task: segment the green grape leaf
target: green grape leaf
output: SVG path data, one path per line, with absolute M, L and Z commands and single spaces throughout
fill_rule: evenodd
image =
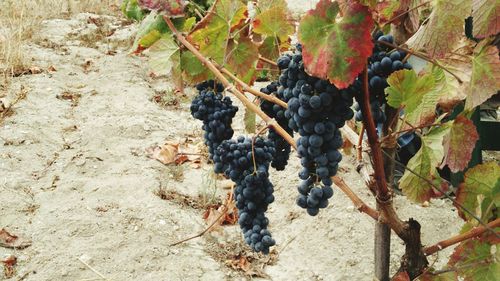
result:
M 168 33 L 169 29 L 165 22 L 164 23 L 163 17 L 155 12 L 151 12 L 149 15 L 144 18 L 139 27 L 132 48 L 132 52 L 139 53 L 148 48 L 161 38 L 163 33 Z
M 472 121 L 463 115 L 459 115 L 453 122 L 449 133 L 444 138 L 443 143 L 445 154 L 443 165 L 448 165 L 451 171 L 455 173 L 461 171 L 466 168 L 471 158 L 474 148 L 479 137 L 475 126 Z
M 122 3 L 121 8 L 122 12 L 127 18 L 132 19 L 137 21 L 141 21 L 145 16 L 145 14 L 143 10 L 139 7 L 137 0 L 124 0 Z
M 441 162 L 444 155 L 442 144 L 444 136 L 449 132 L 450 128 L 449 124 L 445 123 L 443 126 L 434 128 L 426 135 L 422 137 L 422 142 L 421 147 L 417 153 L 411 158 L 407 165 L 408 168 L 415 172 L 419 177 L 407 170 L 401 179 L 399 185 L 405 195 L 413 202 L 422 203 L 439 194 L 427 180 L 431 182 L 436 186 L 440 186 L 441 182 L 441 178 L 438 173 L 436 168 Z
M 407 42 L 408 46 L 415 50 L 424 51 L 430 56 L 434 58 L 439 58 L 450 52 L 458 43 L 464 32 L 464 20 L 470 13 L 472 7 L 471 0 L 437 0 L 426 24 L 422 25 L 419 29 Z
M 459 275 L 466 281 L 496 281 L 500 275 L 500 249 L 499 241 L 492 241 L 489 239 L 476 239 L 470 239 L 460 243 L 455 249 L 449 260 L 448 265 L 450 267 L 456 268 Z
M 289 49 L 290 45 L 289 41 L 284 41 L 286 42 L 281 43 L 277 41 L 278 39 L 274 37 L 266 37 L 259 47 L 259 52 L 262 56 L 271 60 L 276 61 L 279 57 L 281 52 L 286 50 Z
M 410 0 L 386 0 L 382 1 L 378 1 L 376 8 L 376 12 L 378 16 L 378 23 L 381 24 L 387 23 L 390 20 L 402 13 L 406 11 L 409 7 L 412 1 Z M 404 20 L 404 17 L 400 18 Z M 397 21 L 394 23 L 398 23 Z
M 245 129 L 247 133 L 255 133 L 256 127 L 256 114 L 252 111 L 245 107 L 244 118 Z
M 419 281 L 457 281 L 458 279 L 458 274 L 455 272 L 449 272 L 441 273 L 436 275 L 432 274 L 432 270 L 430 273 L 427 273 L 427 272 L 420 276 L 418 278 Z
M 162 38 L 156 41 L 148 50 L 149 58 L 150 56 L 149 63 L 151 68 L 156 74 L 161 75 L 168 75 L 172 73 L 173 68 L 180 68 L 180 49 L 170 34 L 165 34 Z
M 308 12 L 303 18 L 300 23 L 298 35 L 299 40 L 302 44 L 302 51 L 303 59 L 306 70 L 310 75 L 319 77 L 323 79 L 327 79 L 332 83 L 339 88 L 344 88 L 348 87 L 365 67 L 367 58 L 371 55 L 373 46 L 370 33 L 373 26 L 373 22 L 369 8 L 356 1 L 351 1 L 347 2 L 343 16 L 340 20 L 338 16 L 340 9 L 338 3 L 327 0 L 320 0 L 317 4 L 315 9 Z
M 188 82 L 193 83 L 198 83 L 209 79 L 213 77 L 213 75 L 199 60 L 192 52 L 188 51 L 181 51 L 181 63 L 182 75 L 184 79 Z
M 229 70 L 236 74 L 246 82 L 251 82 L 255 69 L 254 67 L 258 60 L 258 46 L 253 43 L 249 37 L 243 37 L 239 36 L 237 43 L 235 40 L 229 40 L 228 45 L 228 49 L 227 62 Z
M 465 109 L 469 110 L 479 105 L 498 92 L 500 88 L 500 60 L 498 54 L 498 49 L 493 45 L 484 45 L 488 42 L 482 42 L 476 47 L 474 55 L 472 58 L 472 74 L 468 91 L 468 95 L 465 106 Z
M 474 37 L 479 38 L 483 38 L 494 35 L 500 33 L 500 1 L 496 0 L 473 0 L 472 3 L 473 30 Z
M 497 205 L 500 204 L 498 194 L 494 194 L 500 187 L 500 165 L 494 162 L 487 162 L 489 163 L 480 164 L 468 170 L 464 176 L 464 182 L 459 187 L 457 193 L 456 201 L 472 212 L 479 213 L 477 209 L 480 204 L 485 198 L 495 198 L 496 202 L 492 202 Z M 458 211 L 460 216 L 465 220 L 470 220 L 471 216 L 459 208 Z
M 389 85 L 385 90 L 387 97 L 387 101 L 390 106 L 396 108 L 403 106 L 406 120 L 412 125 L 417 126 L 431 122 L 435 115 L 435 109 L 437 101 L 439 100 L 440 94 L 436 89 L 435 77 L 430 73 L 425 73 L 419 76 L 412 70 L 401 70 L 393 73 L 388 77 L 387 81 Z
M 240 0 L 218 0 L 205 17 L 198 24 L 188 37 L 188 40 L 197 47 L 202 54 L 214 60 L 220 64 L 223 64 L 227 51 L 227 46 L 232 33 L 236 30 L 241 27 L 243 23 L 247 18 L 248 11 L 246 6 Z
M 288 40 L 289 36 L 293 34 L 295 30 L 293 23 L 287 19 L 289 12 L 287 8 L 286 4 L 284 0 L 277 1 L 273 1 L 275 5 L 273 5 L 267 9 L 262 9 L 260 13 L 256 15 L 252 23 L 253 27 L 253 32 L 263 35 L 279 39 L 278 43 L 279 42 L 284 42 Z
M 138 4 L 145 9 L 158 11 L 170 17 L 179 17 L 184 15 L 185 2 L 182 0 L 138 0 Z
M 422 100 L 423 96 L 434 88 L 434 79 L 432 75 L 424 75 L 420 77 L 412 70 L 401 70 L 393 73 L 388 77 L 387 81 L 389 85 L 385 90 L 387 97 L 387 103 L 394 108 L 398 108 L 404 105 L 405 112 L 410 113 L 417 109 Z

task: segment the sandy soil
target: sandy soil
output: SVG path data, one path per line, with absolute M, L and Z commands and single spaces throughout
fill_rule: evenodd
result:
M 150 101 L 157 91 L 169 86 L 164 81 L 148 77 L 146 61 L 126 54 L 135 26 L 123 25 L 120 19 L 81 14 L 70 20 L 51 20 L 44 23 L 38 44 L 24 46 L 33 59 L 33 64 L 45 70 L 52 66 L 56 69 L 14 79 L 5 100 L 9 100 L 24 87 L 28 97 L 14 107 L 15 114 L 0 124 L 0 225 L 11 232 L 32 239 L 33 245 L 23 250 L 0 249 L 0 259 L 13 253 L 18 259 L 14 280 L 102 280 L 83 261 L 110 280 L 237 280 L 249 278 L 242 273 L 231 269 L 225 261 L 240 251 L 242 239 L 238 227 L 225 227 L 223 234 L 210 234 L 175 247 L 168 247 L 170 243 L 201 231 L 206 225 L 202 218 L 203 210 L 191 207 L 178 200 L 162 200 L 155 193 L 160 186 L 179 194 L 195 197 L 206 191 L 207 183 L 203 180 L 209 172 L 209 164 L 196 169 L 184 164 L 184 180 L 176 181 L 170 168 L 146 156 L 145 149 L 156 143 L 195 136 L 194 143 L 201 142 L 201 125 L 189 115 L 188 104 L 184 103 L 178 108 L 164 108 Z M 263 273 L 262 280 L 372 280 L 373 221 L 357 211 L 342 193 L 336 192 L 328 208 L 315 217 L 310 217 L 295 204 L 299 160 L 292 155 L 292 161 L 285 171 L 271 173 L 276 189 L 276 201 L 269 210 L 270 228 L 278 244 L 271 258 L 254 256 Z M 422 222 L 423 242 L 428 245 L 457 232 L 461 224 L 451 203 L 436 200 L 426 208 L 410 204 L 402 197 L 395 197 L 396 206 L 403 219 L 413 217 Z M 348 158 L 344 158 L 340 174 L 353 189 L 369 202 L 374 203 Z M 79 34 L 93 33 L 97 28 L 88 18 L 98 18 L 107 26 L 116 30 L 113 35 L 105 37 L 93 47 L 88 45 Z M 392 250 L 392 271 L 396 270 L 404 246 L 393 237 Z M 447 252 L 439 255 L 438 264 L 446 261 Z M 241 121 L 235 125 L 237 133 L 243 133 Z M 295 1 L 295 7 L 307 8 Z M 218 189 L 219 195 L 227 191 Z

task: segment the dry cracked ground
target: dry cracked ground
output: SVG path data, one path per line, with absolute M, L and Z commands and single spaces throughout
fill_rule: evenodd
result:
M 278 244 L 270 257 L 253 255 L 243 245 L 238 226 L 230 226 L 176 246 L 169 244 L 202 231 L 207 225 L 203 218 L 203 198 L 209 201 L 212 190 L 221 197 L 228 191 L 208 180 L 211 166 L 203 162 L 200 168 L 194 168 L 188 163 L 174 169 L 147 157 L 146 149 L 167 140 L 202 142 L 201 124 L 189 116 L 189 100 L 180 98 L 177 106 L 163 107 L 151 100 L 159 93 L 169 92 L 168 78 L 150 78 L 145 60 L 127 54 L 136 27 L 118 18 L 88 14 L 80 14 L 68 20 L 57 19 L 44 22 L 38 41 L 24 47 L 41 73 L 14 78 L 2 100 L 9 102 L 22 93 L 26 96 L 12 108 L 12 114 L 4 119 L 0 125 L 0 227 L 32 241 L 31 247 L 16 250 L 0 247 L 0 259 L 13 255 L 18 258 L 12 280 L 241 280 L 252 278 L 258 280 L 372 280 L 373 221 L 357 211 L 342 193 L 337 192 L 328 207 L 316 217 L 310 217 L 295 205 L 299 163 L 295 154 L 285 172 L 272 172 L 271 176 L 276 188 L 276 201 L 269 210 L 270 228 Z M 429 244 L 457 232 L 461 225 L 450 203 L 438 200 L 426 207 L 411 205 L 401 197 L 396 197 L 396 207 L 405 219 L 413 217 L 422 222 L 423 242 Z M 347 156 L 342 163 L 341 177 L 370 204 L 374 203 Z M 393 236 L 392 251 L 392 271 L 396 270 L 404 246 Z M 240 111 L 234 126 L 237 134 L 244 134 Z M 442 254 L 436 258 L 438 264 L 446 261 L 446 254 Z M 157 193 L 160 188 L 167 190 L 162 199 Z

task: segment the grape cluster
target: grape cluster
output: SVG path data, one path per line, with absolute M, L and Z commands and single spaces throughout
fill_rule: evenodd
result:
M 384 35 L 380 30 L 374 34 L 373 39 L 375 42 L 372 55 L 368 60 L 368 72 L 370 100 L 372 115 L 376 123 L 383 123 L 386 118 L 384 111 L 385 103 L 385 96 L 384 91 L 388 84 L 386 78 L 396 71 L 404 69 L 412 69 L 412 66 L 407 62 L 403 62 L 407 54 L 404 51 L 396 50 L 390 47 L 386 46 L 378 42 L 385 42 L 394 44 L 394 39 L 392 35 Z M 362 93 L 361 83 L 362 79 L 360 76 L 351 87 L 357 92 Z M 361 121 L 363 117 L 358 105 L 354 106 L 356 111 L 355 118 L 356 121 Z
M 254 251 L 258 252 L 269 253 L 269 247 L 276 244 L 267 228 L 269 221 L 265 215 L 269 204 L 274 201 L 273 193 L 274 189 L 272 184 L 269 179 L 268 168 L 275 152 L 275 149 L 272 142 L 259 137 L 255 139 L 252 149 L 252 139 L 240 136 L 235 140 L 229 140 L 223 141 L 216 151 L 214 156 L 214 160 L 219 167 L 225 167 L 224 174 L 237 184 L 234 193 L 239 216 L 238 221 L 244 235 L 246 243 L 251 246 Z
M 192 116 L 195 118 L 203 121 L 203 126 L 205 143 L 208 147 L 210 158 L 211 160 L 217 147 L 222 141 L 229 139 L 233 136 L 234 132 L 231 126 L 232 120 L 238 109 L 237 107 L 232 105 L 232 100 L 228 97 L 223 97 L 221 93 L 224 89 L 222 85 L 211 80 L 198 84 L 196 87 L 199 93 L 193 100 L 190 108 Z
M 278 67 L 282 70 L 279 80 L 281 86 L 276 93 L 283 96 L 287 102 L 288 107 L 284 114 L 285 118 L 288 119 L 288 127 L 299 133 L 300 137 L 297 144 L 298 153 L 301 160 L 302 169 L 299 173 L 299 177 L 303 180 L 298 188 L 299 194 L 296 204 L 307 210 L 308 214 L 313 216 L 318 214 L 320 208 L 325 208 L 328 204 L 328 200 L 333 194 L 331 177 L 337 173 L 338 165 L 342 158 L 339 149 L 343 143 L 342 137 L 339 130 L 354 114 L 350 107 L 353 103 L 353 93 L 351 89 L 340 90 L 326 80 L 322 80 L 307 74 L 304 69 L 300 45 L 298 45 L 296 53 L 281 56 L 277 61 Z
M 271 163 L 272 167 L 279 171 L 284 170 L 288 162 L 291 149 L 291 145 L 284 139 L 273 129 L 271 128 L 268 133 L 268 139 L 273 142 L 275 147 L 276 151 L 275 155 Z M 279 125 L 287 131 L 287 133 L 293 136 L 293 130 L 288 127 L 288 120 L 285 116 L 285 108 L 278 105 L 265 100 L 263 100 L 260 106 L 264 113 L 271 117 L 275 119 Z M 260 90 L 261 92 L 269 95 L 273 95 L 279 99 L 285 101 L 282 91 L 280 96 L 278 92 L 279 82 L 273 82 L 268 85 Z

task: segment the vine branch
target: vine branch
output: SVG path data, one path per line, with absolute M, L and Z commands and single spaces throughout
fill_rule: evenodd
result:
M 333 176 L 332 179 L 335 185 L 341 189 L 344 194 L 350 199 L 358 210 L 359 211 L 368 215 L 374 219 L 375 220 L 379 220 L 380 217 L 379 212 L 374 209 L 370 207 L 357 196 L 347 185 L 342 178 L 341 178 L 337 176 Z
M 180 32 L 176 29 L 171 20 L 168 16 L 163 16 L 164 20 L 180 42 L 200 60 L 221 82 L 226 88 L 226 90 L 232 93 L 249 109 L 254 112 L 265 121 L 267 125 L 272 126 L 274 130 L 296 149 L 297 147 L 295 142 L 292 136 L 285 131 L 275 120 L 271 118 L 261 110 L 258 106 L 253 103 L 241 92 L 231 83 L 228 80 L 211 61 L 203 56 L 192 44 L 188 42 Z
M 268 95 L 257 90 L 256 90 L 240 79 L 230 71 L 227 69 L 221 66 L 215 62 L 211 62 L 224 74 L 225 74 L 231 79 L 241 86 L 244 91 L 248 92 L 253 95 L 268 101 L 272 103 L 277 104 L 286 109 L 288 104 L 272 95 Z
M 470 230 L 465 233 L 455 236 L 439 242 L 433 245 L 424 248 L 424 252 L 427 256 L 435 253 L 443 249 L 453 245 L 472 238 L 479 236 L 489 229 L 483 226 L 479 226 L 481 227 L 476 227 Z M 500 218 L 497 219 L 487 224 L 492 229 L 500 226 Z

